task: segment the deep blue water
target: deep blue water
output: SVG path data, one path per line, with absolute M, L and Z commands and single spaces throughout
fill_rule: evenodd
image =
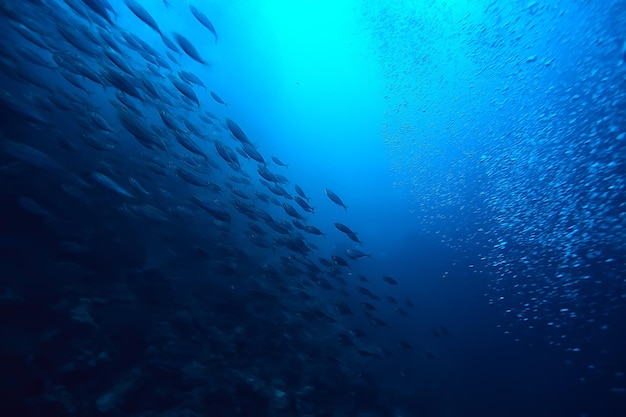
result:
M 626 3 L 574 1 L 526 2 L 274 1 L 0 0 L 0 119 L 0 411 L 11 416 L 504 416 L 626 416 L 626 122 Z

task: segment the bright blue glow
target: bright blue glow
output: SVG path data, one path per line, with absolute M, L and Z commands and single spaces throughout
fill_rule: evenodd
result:
M 228 20 L 239 23 L 233 40 L 237 46 L 237 52 L 225 56 L 224 66 L 231 75 L 231 81 L 237 79 L 241 99 L 237 102 L 245 108 L 245 114 L 258 114 L 261 123 L 265 128 L 263 136 L 270 138 L 282 149 L 293 149 L 295 156 L 318 158 L 324 155 L 327 163 L 333 165 L 333 159 L 369 146 L 379 139 L 376 134 L 381 122 L 382 87 L 372 60 L 367 54 L 366 40 L 359 29 L 352 2 L 341 2 L 337 5 L 330 1 L 298 1 L 294 2 L 272 1 L 260 2 L 241 2 L 231 8 Z

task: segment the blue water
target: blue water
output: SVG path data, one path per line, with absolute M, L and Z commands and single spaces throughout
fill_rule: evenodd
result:
M 0 386 L 2 415 L 351 416 L 626 416 L 626 245 L 625 2 L 549 1 L 545 2 L 259 1 L 34 0 L 21 2 L 0 1 L 0 119 Z M 303 191 L 313 211 L 298 203 L 296 185 Z M 297 225 L 282 203 L 290 205 L 303 219 Z M 193 14 L 191 5 L 211 21 L 212 30 Z M 342 201 L 334 203 L 325 190 L 333 191 Z

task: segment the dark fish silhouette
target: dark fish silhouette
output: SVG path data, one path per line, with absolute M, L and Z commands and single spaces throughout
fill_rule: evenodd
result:
M 220 104 L 227 105 L 227 103 L 222 100 L 215 92 L 211 91 L 210 94 L 213 99 L 218 103 Z
M 99 0 L 82 0 L 83 3 L 88 7 L 95 13 L 103 18 L 108 22 L 113 25 L 113 21 L 109 15 L 108 11 L 113 9 L 107 1 Z
M 174 32 L 174 37 L 181 48 L 189 57 L 200 63 L 204 65 L 209 65 L 200 55 L 196 49 L 190 41 L 186 38 L 180 34 Z
M 383 280 L 389 284 L 392 285 L 398 285 L 398 282 L 396 280 L 391 277 L 387 276 L 383 276 Z
M 162 33 L 157 23 L 147 10 L 137 2 L 133 0 L 125 0 L 127 7 L 141 20 L 162 36 Z
M 280 166 L 288 168 L 288 167 L 290 165 L 286 164 L 276 157 L 275 156 L 271 156 L 272 161 L 277 165 Z
M 347 212 L 347 207 L 342 201 L 339 196 L 332 191 L 328 189 L 325 189 L 326 194 L 329 198 L 332 201 L 336 204 L 343 207 L 345 211 L 346 210 Z
M 217 43 L 218 37 L 216 30 L 214 26 L 207 16 L 202 13 L 202 12 L 192 5 L 190 5 L 190 10 L 191 12 L 198 21 L 210 31 L 211 31 L 215 38 L 215 42 Z
M 236 122 L 235 123 L 232 119 L 226 118 L 226 122 L 227 126 L 233 135 L 238 140 L 243 144 L 244 143 L 252 144 L 243 131 Z M 273 180 L 267 180 L 270 181 L 275 181 Z

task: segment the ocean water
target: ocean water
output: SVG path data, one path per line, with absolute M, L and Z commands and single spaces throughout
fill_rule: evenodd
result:
M 470 416 L 626 416 L 626 1 L 314 1 L 0 0 L 0 327 L 0 409 L 3 416 L 349 416 L 353 417 Z

